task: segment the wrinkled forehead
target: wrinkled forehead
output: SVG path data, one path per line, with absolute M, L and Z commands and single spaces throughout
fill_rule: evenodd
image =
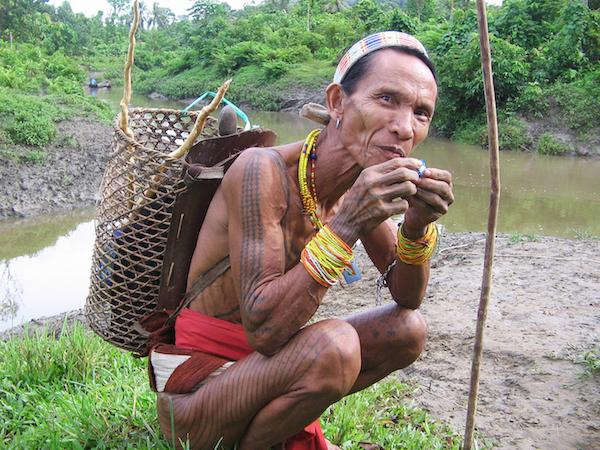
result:
M 406 33 L 395 31 L 385 31 L 370 35 L 352 45 L 348 51 L 342 57 L 336 69 L 333 80 L 334 83 L 340 83 L 353 65 L 365 56 L 377 50 L 392 47 L 397 47 L 412 48 L 422 53 L 426 57 L 428 57 L 426 50 L 422 43 L 413 36 Z

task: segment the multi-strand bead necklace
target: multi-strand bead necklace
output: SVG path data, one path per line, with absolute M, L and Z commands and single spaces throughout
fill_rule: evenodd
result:
M 304 248 L 301 255 L 301 261 L 310 275 L 320 284 L 327 287 L 336 284 L 342 272 L 347 282 L 355 281 L 351 277 L 360 278 L 360 273 L 355 264 L 352 249 L 326 225 L 324 225 L 317 211 L 318 207 L 316 191 L 315 175 L 316 157 L 316 142 L 321 131 L 317 129 L 312 131 L 306 138 L 299 158 L 298 177 L 300 193 L 303 207 L 303 212 L 308 215 L 311 222 L 317 233 L 314 237 Z
M 317 231 L 324 227 L 317 211 L 317 202 L 315 178 L 316 148 L 316 142 L 320 134 L 321 130 L 315 128 L 307 137 L 305 141 L 299 158 L 298 177 L 300 192 L 304 213 L 308 214 L 311 222 Z M 310 175 L 308 175 L 308 170 L 310 162 Z

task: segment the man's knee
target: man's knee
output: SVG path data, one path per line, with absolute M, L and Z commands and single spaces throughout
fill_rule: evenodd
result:
M 311 327 L 314 334 L 312 341 L 315 345 L 312 352 L 312 358 L 308 375 L 312 382 L 311 390 L 315 394 L 336 400 L 344 396 L 354 384 L 360 372 L 361 364 L 361 351 L 359 337 L 353 326 L 342 320 L 332 319 L 317 323 Z
M 402 318 L 402 328 L 401 344 L 406 353 L 407 358 L 409 359 L 411 363 L 417 359 L 424 349 L 427 335 L 427 324 L 422 314 L 417 310 L 404 309 L 401 314 Z

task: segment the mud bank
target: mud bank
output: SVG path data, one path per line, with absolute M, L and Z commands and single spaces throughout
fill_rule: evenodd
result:
M 47 154 L 42 163 L 29 163 L 17 162 L 7 157 L 0 157 L 0 219 L 11 217 L 27 217 L 41 214 L 91 206 L 96 202 L 101 178 L 110 153 L 112 134 L 112 126 L 89 119 L 78 118 L 62 122 L 57 125 L 58 135 L 54 142 L 43 150 Z

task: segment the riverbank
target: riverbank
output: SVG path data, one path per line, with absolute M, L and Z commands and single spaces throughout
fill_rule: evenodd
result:
M 486 332 L 477 430 L 501 448 L 593 448 L 600 439 L 600 432 L 596 420 L 600 412 L 600 378 L 586 374 L 583 355 L 600 345 L 600 299 L 598 295 L 600 276 L 591 268 L 599 266 L 600 240 L 572 240 L 511 234 L 498 236 L 494 272 L 494 284 Z M 463 429 L 466 410 L 470 365 L 481 276 L 485 235 L 481 233 L 451 233 L 444 237 L 441 251 L 432 264 L 431 279 L 422 311 L 429 324 L 429 336 L 425 351 L 417 362 L 399 374 L 400 379 L 418 386 L 413 402 L 457 430 Z M 377 273 L 360 249 L 357 258 L 363 274 L 361 281 L 349 286 L 331 289 L 318 312 L 318 318 L 340 317 L 374 307 L 374 289 Z M 51 319 L 53 332 L 62 328 L 62 317 Z M 68 320 L 82 318 L 71 314 Z
M 57 137 L 51 144 L 45 147 L 39 159 L 25 162 L 4 154 L 0 154 L 0 219 L 12 217 L 26 217 L 93 206 L 98 198 L 98 191 L 103 173 L 110 154 L 113 131 L 111 126 L 103 122 L 89 118 L 74 118 L 57 123 Z M 15 145 L 11 147 L 13 154 L 28 151 L 26 147 Z

